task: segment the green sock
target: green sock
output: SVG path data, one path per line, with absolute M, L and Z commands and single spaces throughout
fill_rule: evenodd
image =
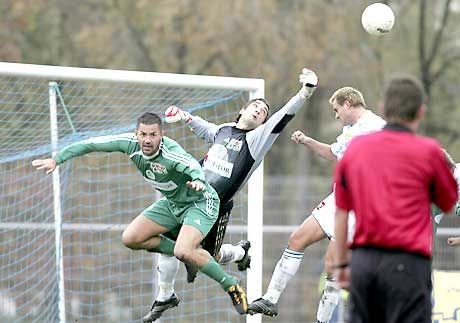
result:
M 175 242 L 172 240 L 163 236 L 160 236 L 160 243 L 157 247 L 147 250 L 150 252 L 155 252 L 165 254 L 171 256 L 175 255 L 174 254 L 174 250 Z
M 226 273 L 221 267 L 214 259 L 215 258 L 211 258 L 207 264 L 200 268 L 198 269 L 204 274 L 218 282 L 225 291 L 229 291 L 228 290 L 232 285 L 236 285 L 238 283 L 236 279 L 232 276 Z

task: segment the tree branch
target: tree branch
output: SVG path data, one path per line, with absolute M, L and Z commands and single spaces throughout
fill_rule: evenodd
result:
M 422 76 L 423 74 L 423 67 L 425 64 L 426 57 L 425 48 L 425 24 L 426 14 L 425 16 L 426 10 L 426 0 L 420 0 L 419 24 L 419 48 L 420 66 Z
M 441 46 L 442 37 L 448 21 L 449 15 L 450 9 L 449 11 L 451 0 L 446 0 L 443 12 L 442 20 L 441 21 L 441 25 L 438 31 L 435 36 L 429 57 L 427 61 L 428 68 L 429 70 Z
M 150 50 L 143 40 L 142 33 L 138 30 L 136 28 L 131 19 L 131 15 L 126 14 L 121 7 L 118 0 L 112 0 L 113 5 L 123 19 L 128 29 L 144 60 L 144 66 L 141 66 L 142 69 L 147 70 L 157 70 L 157 64 L 152 58 L 150 54 Z
M 441 65 L 437 71 L 432 73 L 432 80 L 433 82 L 442 76 L 443 73 L 453 64 L 458 61 L 460 61 L 460 54 L 455 56 L 454 56 L 449 59 L 444 60 L 444 61 Z
M 202 74 L 206 72 L 211 67 L 213 63 L 219 59 L 223 58 L 221 57 L 223 56 L 221 51 L 219 50 L 207 57 L 207 59 L 204 63 L 196 72 L 198 74 Z

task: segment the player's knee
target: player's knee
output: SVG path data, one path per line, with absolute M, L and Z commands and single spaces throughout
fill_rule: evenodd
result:
M 122 243 L 127 247 L 134 250 L 138 249 L 139 245 L 139 240 L 138 242 L 135 235 L 130 233 L 129 231 L 125 230 L 122 235 Z
M 189 264 L 192 260 L 192 251 L 189 247 L 179 244 L 176 243 L 175 247 L 174 248 L 174 256 L 178 259 L 183 262 L 189 262 Z

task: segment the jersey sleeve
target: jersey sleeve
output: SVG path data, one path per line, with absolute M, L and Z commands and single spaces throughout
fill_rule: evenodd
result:
M 336 159 L 341 159 L 343 156 L 345 152 L 348 143 L 351 139 L 351 135 L 347 133 L 349 133 L 349 126 L 344 126 L 343 129 L 342 134 L 337 137 L 336 142 L 332 143 L 330 147 L 332 154 L 336 156 L 338 158 Z
M 179 146 L 174 141 L 176 146 L 172 146 L 168 148 L 167 152 L 165 152 L 163 156 L 168 159 L 174 163 L 174 169 L 179 173 L 185 174 L 190 177 L 192 181 L 199 180 L 205 183 L 205 176 L 201 166 L 198 161 L 185 151 Z M 173 142 L 171 139 L 170 142 Z
M 193 132 L 199 137 L 203 139 L 208 143 L 212 143 L 217 132 L 219 128 L 219 126 L 210 122 L 207 121 L 198 116 L 194 116 L 190 122 L 189 121 L 188 125 Z
M 130 133 L 125 134 L 94 137 L 69 145 L 57 153 L 54 158 L 59 165 L 70 159 L 79 156 L 87 154 L 93 152 L 119 152 L 128 153 L 130 143 L 136 143 L 137 141 L 134 135 Z
M 433 202 L 444 212 L 449 212 L 454 206 L 458 198 L 458 190 L 457 183 L 445 159 L 444 155 L 439 147 L 435 148 L 432 154 L 432 158 L 428 159 L 433 166 L 432 195 Z
M 187 175 L 191 178 L 192 181 L 198 180 L 204 183 L 205 183 L 205 177 L 201 167 L 199 163 L 193 158 L 189 156 L 188 155 L 188 159 L 184 159 L 176 164 L 175 168 L 178 172 L 183 173 Z
M 247 138 L 248 146 L 252 156 L 257 160 L 266 154 L 280 133 L 295 114 L 303 105 L 306 99 L 297 94 L 296 94 L 280 109 L 270 117 L 268 119 L 265 123 L 247 134 Z

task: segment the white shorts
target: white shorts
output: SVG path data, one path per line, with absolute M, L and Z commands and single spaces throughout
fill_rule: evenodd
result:
M 335 214 L 336 208 L 334 192 L 333 192 L 321 201 L 311 214 L 318 222 L 322 229 L 329 239 L 335 240 Z M 355 215 L 353 211 L 350 211 L 348 218 L 348 241 L 351 242 L 354 234 L 355 226 Z

